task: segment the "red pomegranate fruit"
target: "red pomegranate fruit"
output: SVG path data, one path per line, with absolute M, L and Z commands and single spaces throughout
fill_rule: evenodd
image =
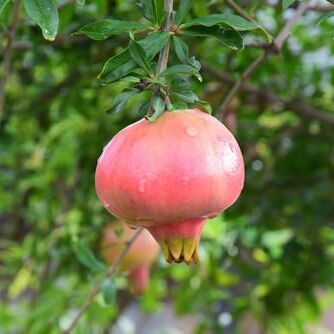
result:
M 106 146 L 98 161 L 95 178 L 97 194 L 105 208 L 112 214 L 125 220 L 129 225 L 145 227 L 161 245 L 167 262 L 184 262 L 188 264 L 198 262 L 198 244 L 203 225 L 206 220 L 215 216 L 233 204 L 240 195 L 244 182 L 244 164 L 242 154 L 236 140 L 229 130 L 215 118 L 197 109 L 167 111 L 154 122 L 143 119 L 123 129 Z
M 128 276 L 130 285 L 130 289 L 133 293 L 138 294 L 144 292 L 148 286 L 150 269 L 157 257 L 159 252 L 159 246 L 150 234 L 149 232 L 144 229 L 130 247 L 128 251 L 122 259 L 120 266 L 120 272 L 128 272 Z M 126 245 L 126 241 L 130 239 L 134 235 L 135 231 L 127 226 L 124 222 L 118 221 L 107 225 L 103 231 L 102 240 L 102 254 L 105 261 L 108 265 L 112 265 L 116 258 Z

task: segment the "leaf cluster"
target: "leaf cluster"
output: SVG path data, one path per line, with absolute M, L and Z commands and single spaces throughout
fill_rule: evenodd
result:
M 133 86 L 125 89 L 115 100 L 107 112 L 120 112 L 125 108 L 128 100 L 146 90 L 150 91 L 158 89 L 158 95 L 152 97 L 148 95 L 138 110 L 146 109 L 150 104 L 155 113 L 147 119 L 154 120 L 162 114 L 165 110 L 184 109 L 190 106 L 198 106 L 210 113 L 212 108 L 207 102 L 200 99 L 192 89 L 189 78 L 193 77 L 202 82 L 202 78 L 200 72 L 201 66 L 194 56 L 190 56 L 189 45 L 183 40 L 188 37 L 213 37 L 220 41 L 224 46 L 234 50 L 238 50 L 244 47 L 241 32 L 252 31 L 261 33 L 270 42 L 270 35 L 261 27 L 238 16 L 228 12 L 220 14 L 213 14 L 192 19 L 190 15 L 192 0 L 181 1 L 178 9 L 173 12 L 172 26 L 169 32 L 163 29 L 166 16 L 163 5 L 163 1 L 153 0 L 143 0 L 136 3 L 143 17 L 143 21 L 137 22 L 109 19 L 101 20 L 85 25 L 78 30 L 75 35 L 83 34 L 95 40 L 103 40 L 120 33 L 128 33 L 130 41 L 127 47 L 106 61 L 98 77 L 102 85 L 123 81 L 132 82 Z M 161 73 L 157 73 L 157 55 L 168 43 L 171 43 L 177 59 L 178 63 L 171 65 Z

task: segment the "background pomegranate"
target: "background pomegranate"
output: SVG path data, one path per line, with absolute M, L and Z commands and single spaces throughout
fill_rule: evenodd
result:
M 103 205 L 113 214 L 126 220 L 127 224 L 146 227 L 160 244 L 168 262 L 198 262 L 198 244 L 203 224 L 209 218 L 214 217 L 234 203 L 242 190 L 244 182 L 244 164 L 240 149 L 235 139 L 229 130 L 215 118 L 196 109 L 167 112 L 154 122 L 143 119 L 125 128 L 108 143 L 98 161 L 96 172 L 96 191 Z
M 159 252 L 159 246 L 149 233 L 148 231 L 143 230 L 131 246 L 123 258 L 120 267 L 120 271 L 129 273 L 128 279 L 129 277 L 130 288 L 133 293 L 140 293 L 142 292 L 148 287 L 150 267 L 157 257 Z M 103 257 L 108 265 L 111 265 L 125 246 L 125 242 L 131 238 L 135 232 L 135 230 L 131 229 L 122 221 L 118 221 L 110 224 L 104 229 L 102 239 L 102 251 Z

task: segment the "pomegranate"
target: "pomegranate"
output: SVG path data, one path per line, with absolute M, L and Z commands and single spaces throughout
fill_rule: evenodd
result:
M 159 251 L 159 247 L 148 231 L 143 230 L 131 246 L 123 258 L 120 267 L 120 271 L 129 273 L 128 278 L 129 278 L 130 288 L 133 293 L 141 293 L 146 290 L 149 280 L 150 267 L 157 257 Z M 110 224 L 103 230 L 102 243 L 102 253 L 105 260 L 108 265 L 111 265 L 125 246 L 126 241 L 132 237 L 135 231 L 127 226 L 124 222 L 118 221 Z M 117 234 L 117 230 L 120 230 L 120 235 Z
M 188 264 L 198 262 L 198 244 L 203 225 L 206 220 L 215 216 L 233 204 L 240 195 L 244 182 L 244 162 L 239 146 L 230 131 L 215 118 L 197 109 L 167 111 L 154 122 L 143 119 L 125 128 L 108 143 L 98 161 L 95 178 L 97 194 L 102 203 L 109 212 L 124 219 L 129 225 L 145 227 L 161 245 L 167 262 L 184 262 Z

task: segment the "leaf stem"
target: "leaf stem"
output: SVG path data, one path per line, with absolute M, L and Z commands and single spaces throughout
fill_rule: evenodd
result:
M 74 328 L 82 316 L 87 310 L 93 302 L 100 290 L 99 285 L 100 285 L 100 281 L 95 282 L 95 283 L 90 291 L 86 301 L 82 307 L 79 310 L 77 314 L 68 327 L 68 328 L 63 331 L 62 334 L 67 334 L 71 332 Z M 131 238 L 125 243 L 125 247 L 122 250 L 118 255 L 113 264 L 109 268 L 105 275 L 105 278 L 112 277 L 116 272 L 122 260 L 127 253 L 131 246 L 140 234 L 144 228 L 139 228 Z
M 170 42 L 169 40 L 161 51 L 160 50 L 156 73 L 156 77 L 157 77 L 167 68 L 170 48 Z M 171 32 L 172 20 L 173 4 L 173 0 L 165 0 L 164 3 L 164 9 L 166 13 L 166 18 L 162 31 L 167 32 Z M 154 111 L 152 106 L 152 102 L 153 98 L 159 95 L 159 89 L 160 89 L 159 85 L 155 85 L 153 89 L 153 91 L 151 103 L 148 111 L 147 116 L 152 116 L 152 115 Z M 169 98 L 170 97 L 166 96 L 166 102 L 169 103 Z

